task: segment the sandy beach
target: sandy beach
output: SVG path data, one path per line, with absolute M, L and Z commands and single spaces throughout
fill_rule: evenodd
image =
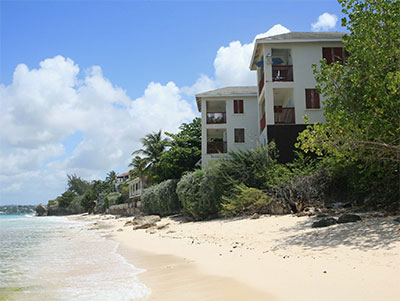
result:
M 184 222 L 177 218 L 163 218 L 157 225 L 168 225 L 161 229 L 151 228 L 144 230 L 133 230 L 131 226 L 123 225 L 133 218 L 119 218 L 103 215 L 80 216 L 79 218 L 92 221 L 95 227 L 108 229 L 111 233 L 110 238 L 121 242 L 118 251 L 129 262 L 146 271 L 138 275 L 139 279 L 153 291 L 148 300 L 399 300 L 400 291 L 400 223 L 394 221 L 394 217 L 374 217 L 366 214 L 360 222 L 336 225 L 325 228 L 311 228 L 314 217 L 280 216 L 262 216 L 258 219 L 240 218 L 226 219 L 198 222 Z

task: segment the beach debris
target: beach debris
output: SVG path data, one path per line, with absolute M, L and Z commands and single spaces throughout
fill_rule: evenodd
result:
M 335 218 L 324 218 L 320 220 L 316 222 L 315 221 L 312 225 L 312 228 L 316 228 L 325 227 L 337 224 L 337 222 Z
M 257 213 L 255 213 L 249 218 L 252 219 L 259 219 L 260 217 L 261 216 Z
M 122 232 L 123 230 L 124 229 L 121 228 L 117 229 L 117 232 Z
M 361 220 L 361 217 L 359 215 L 353 214 L 343 214 L 338 218 L 337 223 L 341 224 L 343 223 L 347 223 L 356 222 Z
M 170 230 L 166 232 L 168 233 L 166 234 L 171 234 L 176 232 L 177 231 Z
M 148 215 L 150 216 L 146 216 L 135 218 L 132 222 L 133 226 L 133 230 L 144 229 L 145 229 L 149 228 L 157 225 L 155 224 L 161 220 L 160 216 L 154 215 Z
M 271 202 L 268 206 L 267 212 L 270 214 L 275 215 L 289 214 L 292 212 L 289 205 L 279 201 L 273 201 L 275 202 Z

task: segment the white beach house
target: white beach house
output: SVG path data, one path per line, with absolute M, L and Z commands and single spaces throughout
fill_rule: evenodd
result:
M 257 145 L 259 138 L 258 134 L 257 115 L 257 86 L 244 86 L 242 87 L 227 87 L 201 93 L 196 95 L 196 100 L 198 108 L 202 115 L 202 167 L 204 167 L 210 159 L 218 158 L 230 151 L 253 148 Z
M 342 43 L 343 33 L 335 32 L 292 32 L 256 40 L 249 68 L 257 72 L 257 88 L 259 133 L 260 143 L 264 145 L 268 142 L 274 140 L 284 161 L 291 161 L 293 145 L 299 132 L 305 128 L 303 115 L 309 118 L 310 123 L 325 122 L 322 106 L 323 97 L 318 94 L 315 88 L 316 84 L 312 65 L 317 64 L 324 58 L 330 63 L 336 61 L 344 62 L 346 55 Z
M 293 160 L 293 151 L 298 133 L 306 128 L 304 114 L 309 118 L 310 123 L 325 122 L 322 106 L 323 98 L 317 93 L 313 70 L 313 64 L 318 65 L 324 57 L 328 63 L 336 61 L 344 62 L 346 55 L 342 43 L 343 33 L 335 32 L 292 32 L 256 40 L 250 64 L 250 70 L 257 71 L 257 87 L 228 87 L 201 93 L 196 95 L 197 106 L 202 115 L 202 166 L 204 167 L 211 158 L 217 158 L 223 154 L 233 150 L 254 148 L 258 143 L 265 145 L 271 141 L 275 141 L 280 154 L 280 162 L 287 162 Z

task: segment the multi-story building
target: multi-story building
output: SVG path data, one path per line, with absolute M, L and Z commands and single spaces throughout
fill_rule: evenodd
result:
M 289 161 L 292 157 L 293 145 L 299 132 L 305 129 L 304 114 L 308 117 L 310 123 L 325 122 L 325 119 L 322 108 L 323 97 L 318 94 L 315 88 L 316 84 L 313 72 L 313 64 L 318 65 L 324 57 L 328 63 L 335 61 L 344 61 L 346 55 L 342 42 L 343 33 L 335 32 L 292 32 L 256 40 L 249 69 L 257 71 L 257 88 L 259 133 L 260 143 L 264 145 L 268 142 L 275 140 L 283 161 Z
M 202 115 L 202 167 L 204 167 L 210 159 L 217 158 L 231 151 L 239 150 L 243 150 L 256 147 L 259 139 L 258 135 L 257 114 L 257 86 L 245 86 L 243 87 L 227 87 L 202 93 L 196 95 L 196 100 L 198 108 Z
M 292 160 L 294 144 L 300 131 L 304 130 L 306 126 L 303 116 L 307 116 L 310 123 L 325 122 L 322 107 L 323 97 L 317 93 L 313 70 L 313 64 L 317 65 L 324 58 L 330 63 L 336 61 L 344 62 L 346 55 L 342 43 L 343 33 L 333 32 L 316 33 L 304 32 L 292 32 L 256 40 L 250 64 L 250 70 L 257 71 L 257 87 L 229 87 L 206 92 L 196 95 L 196 99 L 199 110 L 202 114 L 202 166 L 204 167 L 211 158 L 217 158 L 223 154 L 233 150 L 254 148 L 259 142 L 263 146 L 274 139 L 280 154 L 280 161 L 285 162 Z

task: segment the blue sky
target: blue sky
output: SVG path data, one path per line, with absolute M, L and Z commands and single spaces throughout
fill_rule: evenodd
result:
M 194 93 L 226 85 L 253 84 L 253 76 L 247 68 L 253 40 L 257 34 L 264 33 L 278 23 L 292 31 L 310 31 L 321 15 L 339 17 L 337 22 L 322 17 L 319 30 L 344 31 L 340 26 L 341 6 L 334 0 L 288 1 L 1 1 L 1 27 L 0 79 L 1 113 L 6 113 L 1 129 L 0 168 L 0 204 L 46 202 L 64 191 L 67 173 L 75 173 L 87 179 L 104 178 L 108 170 L 125 171 L 132 151 L 140 147 L 139 139 L 149 132 L 159 129 L 174 131 L 180 123 L 190 121 L 197 113 L 194 104 Z M 241 64 L 238 56 L 245 60 Z

